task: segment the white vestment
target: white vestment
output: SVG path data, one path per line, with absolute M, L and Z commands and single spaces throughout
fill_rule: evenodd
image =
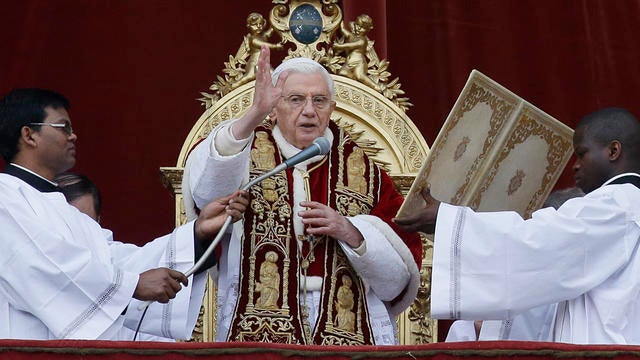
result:
M 552 327 L 555 320 L 557 304 L 539 306 L 521 313 L 516 314 L 512 319 L 504 320 L 489 320 L 483 321 L 479 337 L 479 340 L 489 341 L 494 340 L 540 341 L 553 341 Z
M 582 198 L 570 199 L 557 210 L 546 208 L 534 212 L 531 219 L 523 220 L 516 212 L 493 212 L 475 213 L 471 209 L 442 203 L 439 208 L 435 234 L 432 286 L 432 316 L 436 318 L 477 319 L 509 319 L 520 313 L 540 305 L 559 303 L 552 327 L 552 341 L 583 344 L 640 344 L 640 255 L 638 251 L 640 236 L 640 189 L 630 184 L 608 184 L 619 176 Z
M 557 304 L 543 305 L 515 315 L 512 319 L 502 320 L 483 320 L 479 336 L 476 332 L 474 324 L 474 320 L 456 320 L 451 326 L 447 335 L 446 342 L 474 341 L 476 340 L 485 341 L 507 340 L 524 341 L 553 341 L 551 327 L 555 319 Z
M 352 266 L 364 281 L 372 331 L 376 345 L 388 345 L 397 344 L 395 317 L 414 300 L 419 283 L 419 275 L 418 270 L 408 248 L 389 226 L 377 217 L 366 215 L 347 217 L 365 238 L 366 252 L 360 256 L 346 243 L 338 241 Z M 211 199 L 238 189 L 241 185 L 248 182 L 251 143 L 253 135 L 249 139 L 235 140 L 230 131 L 231 120 L 215 128 L 210 135 L 193 150 L 187 162 L 189 177 L 189 185 L 196 205 L 199 209 Z M 238 296 L 240 246 L 243 233 L 243 221 L 239 221 L 234 224 L 231 239 L 227 237 L 222 243 L 222 255 L 219 261 L 218 294 L 217 341 L 226 341 Z M 294 171 L 293 217 L 296 235 L 300 235 L 304 232 L 301 220 L 297 214 L 301 209 L 298 204 L 306 198 L 302 177 L 298 171 Z M 322 277 L 310 276 L 307 280 L 307 305 L 313 304 L 310 309 L 311 328 L 314 326 L 320 299 Z M 286 142 L 276 126 L 273 132 L 275 140 L 283 154 L 287 158 L 299 151 Z M 384 302 L 393 300 L 405 290 L 408 295 L 401 301 L 388 308 Z M 307 164 L 318 160 L 317 156 L 296 166 L 304 171 Z M 324 135 L 331 141 L 334 137 L 328 129 Z M 227 152 L 221 155 L 217 149 L 223 149 Z
M 455 320 L 451 325 L 449 329 L 446 337 L 445 342 L 454 342 L 477 341 L 478 337 L 475 329 L 474 320 Z
M 19 178 L 6 174 L 0 174 L 0 286 L 0 338 L 35 339 L 103 339 L 122 340 L 120 333 L 123 325 L 135 330 L 142 313 L 138 309 L 139 301 L 132 298 L 140 273 L 155 267 L 169 267 L 184 272 L 194 264 L 193 223 L 188 224 L 141 247 L 114 241 L 110 231 L 101 228 L 98 223 L 69 204 L 60 192 L 40 192 Z M 140 328 L 142 332 L 169 338 L 188 339 L 197 319 L 204 291 L 204 276 L 198 275 L 167 304 L 154 303 L 149 308 Z

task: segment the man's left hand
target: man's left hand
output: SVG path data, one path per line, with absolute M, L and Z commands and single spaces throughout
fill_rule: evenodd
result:
M 299 215 L 302 219 L 303 224 L 306 226 L 306 232 L 311 235 L 326 235 L 343 241 L 353 248 L 359 247 L 365 239 L 357 228 L 346 218 L 333 209 L 324 204 L 312 201 L 303 201 L 299 204 L 307 210 L 299 211 Z
M 433 234 L 435 231 L 435 227 L 439 205 L 440 205 L 440 201 L 431 196 L 430 189 L 426 187 L 421 191 L 421 195 L 425 202 L 425 206 L 421 208 L 409 215 L 401 218 L 395 218 L 391 220 L 398 225 L 402 230 L 414 232 L 419 231 L 429 234 Z
M 242 218 L 243 214 L 249 203 L 249 197 L 247 192 L 243 190 L 239 190 L 230 195 L 213 200 L 202 209 L 195 224 L 195 232 L 197 240 L 203 242 L 208 242 L 217 234 L 226 220 L 227 216 L 230 216 L 234 222 Z

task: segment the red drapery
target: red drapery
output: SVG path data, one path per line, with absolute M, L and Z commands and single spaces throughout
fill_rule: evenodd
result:
M 547 360 L 551 359 L 632 360 L 640 356 L 640 346 L 584 345 L 577 345 L 554 343 L 522 342 L 478 342 L 446 343 L 412 346 L 358 346 L 350 347 L 328 346 L 302 346 L 275 344 L 241 343 L 170 343 L 136 342 L 81 341 L 77 340 L 51 341 L 0 340 L 0 359 L 23 360 L 45 359 L 49 360 L 66 359 L 100 360 L 157 359 L 179 359 L 252 360 L 309 359 L 331 360 L 364 359 L 445 360 L 462 358 L 472 360 L 496 359 Z
M 141 244 L 173 228 L 173 201 L 158 179 L 158 166 L 174 166 L 181 145 L 191 127 L 204 110 L 196 100 L 221 73 L 224 61 L 238 49 L 245 31 L 246 16 L 253 10 L 267 16 L 272 1 L 227 2 L 204 0 L 177 1 L 169 0 L 58 0 L 7 1 L 0 7 L 0 94 L 12 88 L 33 86 L 57 89 L 72 100 L 72 119 L 79 136 L 77 171 L 87 173 L 102 188 L 104 203 L 103 225 L 114 230 L 117 239 Z M 566 1 L 544 0 L 420 0 L 392 1 L 344 0 L 345 20 L 350 22 L 361 13 L 369 13 L 374 21 L 373 37 L 380 57 L 390 59 L 392 76 L 398 78 L 414 106 L 408 113 L 431 145 L 472 68 L 478 69 L 545 111 L 571 126 L 583 115 L 601 106 L 618 105 L 639 113 L 640 65 L 636 38 L 640 31 L 640 2 L 636 0 L 582 0 Z M 558 186 L 569 186 L 572 182 L 570 176 L 564 175 Z

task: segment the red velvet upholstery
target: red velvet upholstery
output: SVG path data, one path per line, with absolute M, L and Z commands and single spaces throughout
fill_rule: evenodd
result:
M 640 358 L 640 346 L 588 345 L 575 345 L 556 343 L 518 342 L 483 342 L 439 343 L 415 346 L 393 346 L 389 347 L 375 346 L 346 347 L 328 346 L 302 346 L 256 343 L 175 343 L 84 341 L 74 340 L 52 341 L 0 340 L 0 359 L 24 360 L 43 359 L 51 360 L 64 359 L 111 359 L 118 360 L 141 359 L 192 359 L 196 358 L 222 360 L 240 359 L 255 360 L 284 360 L 313 358 L 322 360 L 353 359 L 425 359 L 434 360 L 463 359 L 469 360 L 518 358 L 522 360 L 571 359 L 590 359 L 630 360 Z

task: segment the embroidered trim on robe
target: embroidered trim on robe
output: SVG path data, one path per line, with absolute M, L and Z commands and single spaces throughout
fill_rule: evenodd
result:
M 289 169 L 263 181 L 251 188 L 251 203 L 245 214 L 245 230 L 241 250 L 239 295 L 227 340 L 297 344 L 352 345 L 374 344 L 366 302 L 365 287 L 349 263 L 337 240 L 324 237 L 317 239 L 311 255 L 310 244 L 306 239 L 296 239 L 292 219 L 293 170 Z M 380 191 L 380 171 L 343 131 L 331 123 L 330 128 L 336 137 L 327 161 L 310 174 L 317 179 L 329 179 L 321 182 L 323 188 L 312 187 L 312 200 L 328 204 L 343 215 L 368 214 L 377 203 Z M 283 161 L 270 131 L 264 128 L 257 128 L 251 151 L 250 179 L 255 178 Z M 301 296 L 302 263 L 310 263 L 307 274 L 323 277 L 320 306 L 314 328 L 310 329 L 304 317 L 305 311 Z M 297 241 L 304 241 L 301 247 Z

